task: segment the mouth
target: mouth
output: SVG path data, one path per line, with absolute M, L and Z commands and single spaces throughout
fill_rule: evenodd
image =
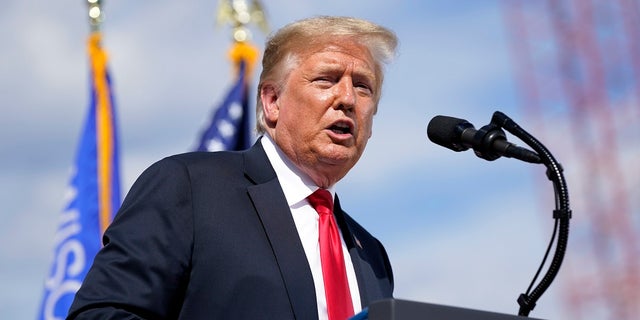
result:
M 333 132 L 337 134 L 343 135 L 344 134 L 349 134 L 349 135 L 353 134 L 353 126 L 351 123 L 343 121 L 339 121 L 330 126 L 328 129 Z

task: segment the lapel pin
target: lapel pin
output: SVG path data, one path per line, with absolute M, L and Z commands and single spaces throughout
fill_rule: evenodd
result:
M 360 241 L 359 240 L 359 239 L 354 236 L 354 240 L 357 246 L 362 250 L 363 248 Z

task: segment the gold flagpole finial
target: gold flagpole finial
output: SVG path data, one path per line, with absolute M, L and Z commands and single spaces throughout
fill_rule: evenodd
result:
M 100 31 L 100 26 L 104 18 L 104 14 L 102 10 L 101 4 L 101 0 L 87 0 L 88 8 L 88 12 L 91 29 L 91 32 L 96 32 Z
M 218 25 L 229 24 L 233 27 L 233 38 L 235 42 L 245 42 L 249 40 L 251 35 L 250 31 L 247 26 L 252 23 L 256 24 L 264 33 L 269 33 L 269 28 L 265 16 L 263 8 L 259 0 L 250 0 L 249 2 L 244 0 L 221 0 L 218 10 L 216 20 Z

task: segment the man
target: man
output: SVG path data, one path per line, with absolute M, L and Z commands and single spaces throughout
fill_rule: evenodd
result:
M 393 57 L 397 41 L 395 35 L 387 29 L 363 20 L 340 17 L 318 17 L 295 22 L 281 29 L 267 41 L 258 91 L 257 115 L 259 132 L 264 134 L 251 149 L 240 152 L 190 153 L 169 157 L 154 164 L 142 174 L 133 186 L 104 238 L 104 244 L 71 307 L 68 319 L 319 319 L 342 320 L 356 313 L 373 301 L 392 296 L 393 280 L 391 267 L 382 244 L 342 211 L 337 196 L 334 204 L 324 203 L 334 211 L 323 216 L 312 195 L 328 191 L 332 199 L 335 185 L 358 161 L 372 132 L 372 122 L 381 93 L 384 63 Z M 332 256 L 341 271 L 328 275 L 325 269 L 326 258 L 323 222 L 336 220 L 337 253 Z

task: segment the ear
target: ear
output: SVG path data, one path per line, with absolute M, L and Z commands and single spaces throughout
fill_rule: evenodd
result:
M 265 120 L 267 121 L 267 125 L 271 126 L 277 122 L 279 115 L 279 106 L 278 99 L 279 97 L 277 88 L 271 83 L 264 83 L 260 90 L 260 96 L 261 98 L 263 111 L 265 116 Z

